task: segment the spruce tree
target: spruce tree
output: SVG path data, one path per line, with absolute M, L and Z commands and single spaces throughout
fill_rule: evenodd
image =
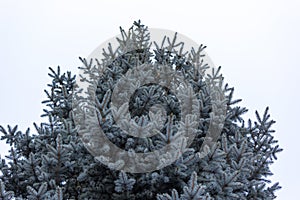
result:
M 214 70 L 210 76 L 204 78 L 204 73 L 209 67 L 203 60 L 205 46 L 201 45 L 196 49 L 185 52 L 180 50 L 184 44 L 174 38 L 165 38 L 161 44 L 151 44 L 148 27 L 137 21 L 127 32 L 120 28 L 122 37 L 118 39 L 119 45 L 115 50 L 110 45 L 103 52 L 104 60 L 88 60 L 81 57 L 83 74 L 80 78 L 82 82 L 92 83 L 91 79 L 97 77 L 95 101 L 89 101 L 98 109 L 94 117 L 108 139 L 117 146 L 125 150 L 131 155 L 150 152 L 161 148 L 177 138 L 184 128 L 188 129 L 188 125 L 197 125 L 192 130 L 195 136 L 188 146 L 174 162 L 157 170 L 141 173 L 132 173 L 117 167 L 103 164 L 97 150 L 105 148 L 88 136 L 95 126 L 93 119 L 89 125 L 81 124 L 80 129 L 74 119 L 78 113 L 74 113 L 74 96 L 78 96 L 77 103 L 86 98 L 77 94 L 83 93 L 78 88 L 75 76 L 70 72 L 62 73 L 59 66 L 56 70 L 50 68 L 49 76 L 53 79 L 45 91 L 47 98 L 43 103 L 46 107 L 43 116 L 47 122 L 35 125 L 34 134 L 29 129 L 24 132 L 19 130 L 17 126 L 0 127 L 1 137 L 11 148 L 5 158 L 1 159 L 0 199 L 136 199 L 181 200 L 216 199 L 276 199 L 275 193 L 280 187 L 278 183 L 271 183 L 269 178 L 272 174 L 269 166 L 277 159 L 276 154 L 282 150 L 274 139 L 272 125 L 276 122 L 270 118 L 268 107 L 261 115 L 256 111 L 256 120 L 245 121 L 242 116 L 248 109 L 237 105 L 241 100 L 233 98 L 234 89 L 225 84 L 219 68 Z M 133 70 L 138 65 L 142 65 L 155 71 L 155 67 L 162 65 L 166 66 L 183 76 L 185 81 L 191 85 L 194 96 L 187 92 L 182 98 L 186 102 L 196 101 L 196 108 L 189 103 L 180 103 L 180 98 L 167 88 L 157 84 L 140 85 L 128 98 L 126 92 L 118 91 L 128 101 L 129 116 L 125 116 L 122 110 L 110 105 L 116 85 L 125 74 Z M 220 112 L 221 126 L 221 133 L 216 142 L 209 145 L 203 145 L 213 117 L 212 111 L 220 106 L 226 107 L 226 112 Z M 151 107 L 156 104 L 162 105 L 167 117 L 163 124 L 152 122 Z M 140 138 L 133 136 L 147 134 L 156 126 L 161 130 L 159 134 L 144 138 Z M 181 112 L 181 107 L 190 108 L 190 113 L 196 113 L 200 118 L 196 120 Z M 224 94 L 224 100 L 212 97 Z M 84 119 L 88 117 L 83 113 L 80 118 Z M 139 76 L 147 76 L 143 70 Z M 93 147 L 86 145 L 95 142 Z

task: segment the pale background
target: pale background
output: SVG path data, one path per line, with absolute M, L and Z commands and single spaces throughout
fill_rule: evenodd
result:
M 189 37 L 195 41 L 207 45 L 207 52 L 217 67 L 221 65 L 225 79 L 230 85 L 235 87 L 235 97 L 244 99 L 242 105 L 247 107 L 249 111 L 245 118 L 253 118 L 255 109 L 262 113 L 266 106 L 270 106 L 271 117 L 278 122 L 273 127 L 276 131 L 275 135 L 284 151 L 279 155 L 279 159 L 272 167 L 274 174 L 272 180 L 280 182 L 284 189 L 277 192 L 278 199 L 298 199 L 300 167 L 299 156 L 300 151 L 298 142 L 300 138 L 298 128 L 300 108 L 298 104 L 299 96 L 298 82 L 300 73 L 299 67 L 300 25 L 300 1 L 285 0 L 235 1 L 230 0 L 210 1 L 153 1 L 131 0 L 123 1 L 119 0 L 95 1 L 90 0 L 82 1 L 67 0 L 53 1 L 40 1 L 26 0 L 22 1 L 6 0 L 0 0 L 0 57 L 1 61 L 0 84 L 0 124 L 5 126 L 18 124 L 22 131 L 31 126 L 33 122 L 43 122 L 40 116 L 43 107 L 40 102 L 46 97 L 43 91 L 51 79 L 47 76 L 48 68 L 60 65 L 63 71 L 69 70 L 76 74 L 77 68 L 80 64 L 78 57 L 86 57 L 102 42 L 119 33 L 119 26 L 129 28 L 134 20 L 140 19 L 151 28 L 162 28 L 177 31 Z M 1 155 L 5 154 L 8 147 L 1 144 Z

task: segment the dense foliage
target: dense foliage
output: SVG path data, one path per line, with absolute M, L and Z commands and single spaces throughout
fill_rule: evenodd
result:
M 233 100 L 233 89 L 223 82 L 223 78 L 218 67 L 210 77 L 204 77 L 204 71 L 209 68 L 203 61 L 203 45 L 186 53 L 180 51 L 181 42 L 167 38 L 163 44 L 155 46 L 154 50 L 150 52 L 150 36 L 147 27 L 136 21 L 127 33 L 121 28 L 122 37 L 118 39 L 119 47 L 115 50 L 110 46 L 102 52 L 106 59 L 100 61 L 81 59 L 83 65 L 81 69 L 85 71 L 87 75 L 100 74 L 96 92 L 97 101 L 100 124 L 106 135 L 114 144 L 128 151 L 141 152 L 147 152 L 160 148 L 171 140 L 178 130 L 178 122 L 181 117 L 179 102 L 175 95 L 166 88 L 153 84 L 141 86 L 130 98 L 129 109 L 131 116 L 140 127 L 144 126 L 139 120 L 149 120 L 149 108 L 158 102 L 165 108 L 168 118 L 162 128 L 162 134 L 144 139 L 140 139 L 125 134 L 116 124 L 112 116 L 112 110 L 109 105 L 111 93 L 116 83 L 128 70 L 132 69 L 138 64 L 148 63 L 155 67 L 155 63 L 167 65 L 183 75 L 192 86 L 198 100 L 200 120 L 196 122 L 197 126 L 196 136 L 189 147 L 180 158 L 170 165 L 159 170 L 146 173 L 127 173 L 121 170 L 113 170 L 95 159 L 87 150 L 79 136 L 77 127 L 73 120 L 72 101 L 74 90 L 77 86 L 75 82 L 75 76 L 69 72 L 61 73 L 59 67 L 48 74 L 53 79 L 45 92 L 48 98 L 43 102 L 47 107 L 44 111 L 43 117 L 47 118 L 47 122 L 35 126 L 36 130 L 33 134 L 28 130 L 24 132 L 18 130 L 17 126 L 0 127 L 2 134 L 1 139 L 11 146 L 9 153 L 6 158 L 1 160 L 0 199 L 118 199 L 153 199 L 166 200 L 227 199 L 273 199 L 277 196 L 273 193 L 280 188 L 279 183 L 272 184 L 268 178 L 271 174 L 270 166 L 276 158 L 276 154 L 281 151 L 273 135 L 274 131 L 271 127 L 275 122 L 271 120 L 267 107 L 262 116 L 256 112 L 257 119 L 254 123 L 250 120 L 245 122 L 242 116 L 248 109 L 236 105 L 240 100 Z M 203 158 L 198 157 L 200 149 L 208 130 L 213 104 L 208 83 L 219 79 L 219 88 L 225 95 L 227 101 L 217 102 L 226 107 L 226 112 L 223 116 L 224 124 L 222 131 L 217 143 L 206 150 L 208 154 Z M 81 80 L 89 82 L 88 76 Z

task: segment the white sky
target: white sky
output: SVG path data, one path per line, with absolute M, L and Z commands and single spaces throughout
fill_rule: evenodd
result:
M 49 71 L 48 67 L 56 68 L 59 64 L 63 71 L 70 70 L 75 74 L 80 63 L 78 56 L 86 57 L 99 45 L 104 41 L 119 33 L 119 25 L 127 29 L 134 20 L 141 19 L 143 23 L 152 28 L 162 28 L 177 31 L 189 37 L 198 43 L 202 43 L 208 46 L 206 51 L 217 67 L 221 65 L 225 79 L 230 85 L 235 87 L 235 97 L 244 99 L 242 105 L 250 109 L 246 117 L 253 118 L 255 109 L 262 113 L 266 106 L 270 106 L 271 117 L 278 122 L 273 127 L 276 131 L 275 135 L 284 151 L 279 156 L 279 160 L 271 167 L 274 173 L 273 180 L 279 181 L 284 188 L 276 193 L 280 199 L 294 199 L 298 196 L 300 172 L 298 125 L 299 101 L 298 84 L 300 72 L 299 68 L 300 24 L 300 1 L 284 0 L 268 0 L 234 1 L 230 0 L 210 1 L 169 1 L 139 0 L 76 1 L 72 0 L 56 1 L 32 1 L 0 0 L 0 56 L 1 60 L 0 87 L 0 124 L 5 126 L 18 124 L 23 131 L 34 122 L 41 122 L 42 106 L 40 102 L 46 97 L 43 91 L 50 80 L 47 75 Z M 1 146 L 1 155 L 6 151 L 7 146 Z

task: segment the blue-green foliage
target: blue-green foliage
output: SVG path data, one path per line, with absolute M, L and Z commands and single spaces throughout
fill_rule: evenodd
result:
M 233 100 L 233 90 L 227 84 L 221 87 L 226 96 L 225 105 L 227 109 L 223 129 L 217 143 L 206 150 L 208 154 L 200 159 L 199 152 L 205 136 L 208 131 L 212 108 L 212 101 L 210 92 L 203 76 L 204 71 L 209 67 L 202 61 L 204 46 L 191 50 L 190 54 L 174 50 L 181 45 L 180 41 L 164 39 L 164 45 L 156 44 L 153 53 L 149 51 L 150 37 L 148 29 L 138 21 L 131 27 L 127 33 L 121 28 L 122 37 L 118 39 L 119 47 L 113 50 L 111 46 L 102 52 L 106 59 L 99 61 L 89 61 L 81 58 L 83 65 L 81 69 L 91 76 L 100 72 L 98 66 L 105 65 L 107 70 L 100 76 L 96 92 L 101 127 L 107 136 L 113 143 L 121 148 L 135 152 L 149 152 L 160 148 L 170 141 L 175 135 L 178 130 L 178 124 L 181 116 L 179 103 L 177 97 L 165 88 L 157 85 L 145 85 L 136 90 L 129 103 L 129 110 L 133 119 L 142 127 L 140 119 L 147 120 L 150 107 L 158 103 L 164 107 L 168 116 L 161 133 L 146 139 L 136 138 L 125 134 L 113 120 L 112 112 L 119 112 L 110 108 L 109 103 L 111 96 L 111 92 L 117 82 L 128 70 L 141 63 L 156 63 L 168 65 L 183 75 L 191 84 L 200 104 L 198 127 L 196 136 L 189 147 L 178 160 L 165 168 L 148 173 L 134 174 L 113 170 L 97 161 L 86 149 L 78 135 L 76 127 L 72 118 L 72 96 L 75 86 L 75 77 L 70 72 L 61 73 L 59 66 L 56 71 L 50 68 L 49 76 L 53 79 L 45 92 L 48 98 L 42 103 L 48 107 L 44 111 L 43 117 L 47 117 L 47 122 L 35 126 L 36 130 L 31 134 L 29 129 L 24 132 L 18 130 L 17 126 L 5 128 L 1 126 L 2 138 L 11 148 L 5 159 L 1 159 L 0 168 L 2 173 L 0 177 L 0 199 L 118 199 L 148 199 L 171 200 L 228 199 L 275 199 L 274 192 L 281 187 L 277 183 L 272 184 L 268 178 L 272 173 L 269 166 L 277 159 L 276 154 L 282 150 L 274 138 L 271 127 L 275 122 L 271 120 L 267 108 L 262 116 L 256 112 L 257 119 L 254 123 L 250 120 L 246 124 L 241 115 L 248 110 L 235 104 L 241 100 Z M 223 80 L 219 68 L 211 77 L 211 82 L 215 79 Z M 89 82 L 88 78 L 82 77 L 83 81 Z
M 206 191 L 204 186 L 198 184 L 197 176 L 196 172 L 193 172 L 187 186 L 184 186 L 183 188 L 183 192 L 179 197 L 179 195 L 176 189 L 173 189 L 172 191 L 172 195 L 166 194 L 159 195 L 157 196 L 158 200 L 197 200 L 201 199 L 205 200 L 209 200 L 211 199 L 209 195 Z
M 14 196 L 14 192 L 12 191 L 6 191 L 5 186 L 2 180 L 0 180 L 0 193 L 1 191 L 0 195 L 0 199 L 7 200 L 12 199 Z

